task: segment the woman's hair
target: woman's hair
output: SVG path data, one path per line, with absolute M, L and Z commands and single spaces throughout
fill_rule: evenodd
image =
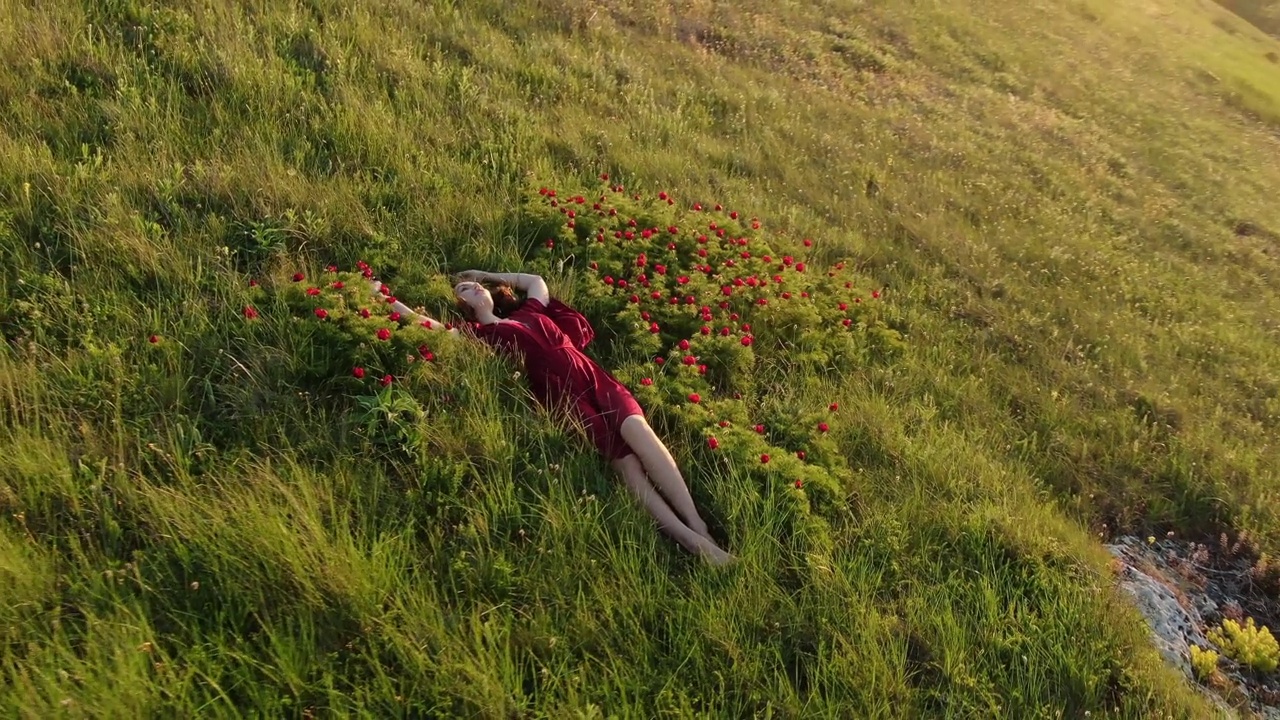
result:
M 482 283 L 489 291 L 492 297 L 494 306 L 494 314 L 500 318 L 506 318 L 523 304 L 523 299 L 519 298 L 512 287 L 505 283 Z M 463 318 L 469 322 L 475 322 L 479 319 L 475 315 L 473 308 L 463 300 L 457 299 L 458 309 Z

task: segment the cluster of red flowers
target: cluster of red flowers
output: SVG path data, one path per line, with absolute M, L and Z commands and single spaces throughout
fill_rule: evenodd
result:
M 847 263 L 839 261 L 816 273 L 812 258 L 804 256 L 814 248 L 813 239 L 762 238 L 760 217 L 743 218 L 741 214 L 715 203 L 713 216 L 698 201 L 660 222 L 663 212 L 630 203 L 621 185 L 612 185 L 592 202 L 582 195 L 562 196 L 549 187 L 538 190 L 545 202 L 564 216 L 564 233 L 543 243 L 555 255 L 588 252 L 588 265 L 605 288 L 638 314 L 647 333 L 658 336 L 671 351 L 675 369 L 696 368 L 699 375 L 707 375 L 724 338 L 736 337 L 735 343 L 758 352 L 763 338 L 765 354 L 784 351 L 771 324 L 773 308 L 801 302 L 815 308 L 833 324 L 822 332 L 851 331 L 859 326 L 865 296 L 852 292 L 855 283 L 836 279 Z M 682 325 L 686 306 L 702 323 L 691 337 L 672 337 L 668 328 Z M 684 399 L 690 406 L 706 408 L 708 385 L 684 389 Z M 664 191 L 657 194 L 658 207 L 675 205 L 673 195 Z M 828 422 L 818 422 L 811 426 L 815 436 L 831 432 Z M 710 434 L 706 443 L 712 451 L 722 447 L 722 439 Z M 758 337 L 749 320 L 754 312 L 764 334 Z M 644 376 L 638 383 L 647 389 L 661 380 Z M 659 353 L 653 363 L 665 368 L 666 353 Z M 806 461 L 806 449 L 794 450 L 796 459 Z M 776 252 L 778 242 L 794 247 L 786 252 Z M 771 455 L 762 452 L 759 463 L 768 465 Z M 879 300 L 881 291 L 873 288 L 868 295 Z M 755 432 L 765 434 L 764 424 L 755 424 Z M 834 412 L 839 404 L 831 403 L 828 408 Z

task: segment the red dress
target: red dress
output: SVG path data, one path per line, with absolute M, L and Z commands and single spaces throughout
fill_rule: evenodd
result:
M 537 298 L 529 298 L 506 319 L 512 321 L 485 325 L 472 324 L 477 337 L 503 352 L 522 357 L 533 393 L 544 406 L 551 407 L 563 402 L 577 411 L 587 428 L 590 439 L 604 456 L 612 460 L 624 457 L 633 452 L 618 431 L 624 418 L 644 412 L 626 387 L 582 351 L 595 335 L 589 321 L 580 313 L 553 297 L 546 306 Z

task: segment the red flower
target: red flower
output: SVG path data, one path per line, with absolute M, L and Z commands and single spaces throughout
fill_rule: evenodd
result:
M 338 269 L 339 268 L 335 265 L 331 264 L 326 267 L 327 272 L 332 273 L 336 273 Z
M 387 373 L 380 381 L 382 386 L 386 387 L 393 383 L 393 376 Z
M 704 325 L 700 329 L 701 334 L 704 335 L 709 335 L 711 331 L 710 327 Z
M 664 200 L 668 199 L 668 195 L 665 191 L 661 191 L 658 196 L 660 200 Z
M 345 285 L 342 281 L 335 281 L 331 287 L 336 290 L 344 289 Z
M 393 304 L 398 301 L 397 300 L 394 296 L 390 296 L 385 299 L 387 305 L 388 304 Z
M 801 489 L 803 487 L 803 483 L 801 479 L 796 479 L 794 483 L 794 485 L 797 489 Z
M 730 335 L 731 329 L 727 326 L 723 326 L 720 331 L 721 336 L 726 336 Z
M 806 455 L 805 451 L 799 449 L 796 453 L 797 458 L 801 460 L 805 460 L 806 456 Z
M 589 265 L 590 269 L 594 270 L 598 269 L 598 264 L 596 261 L 592 261 Z
M 751 325 L 748 323 L 744 323 L 742 326 L 742 330 L 745 332 L 749 332 L 751 329 Z
M 838 403 L 832 402 L 829 406 L 829 410 L 834 411 L 838 410 Z
M 704 259 L 707 255 L 707 250 L 704 248 L 699 248 L 697 252 L 698 256 L 700 257 L 704 257 Z
M 700 403 L 701 398 L 698 393 L 691 393 L 688 395 L 688 399 L 690 402 L 695 404 Z
M 362 379 L 365 377 L 366 373 L 365 369 L 362 367 L 355 367 L 352 372 L 353 376 L 358 379 Z
M 256 279 L 250 279 L 248 285 L 250 287 L 258 287 L 259 283 Z
M 767 464 L 770 460 L 770 456 L 766 453 L 760 455 L 760 460 L 762 464 Z
M 765 430 L 765 426 L 762 424 L 757 424 L 752 428 L 759 434 L 763 434 Z
M 794 269 L 798 272 L 804 272 L 805 268 L 805 263 L 801 262 L 797 262 Z
M 850 327 L 852 322 L 850 318 L 845 318 L 842 320 L 842 324 L 846 327 Z
M 754 229 L 759 229 L 760 227 L 760 223 L 757 219 L 753 219 L 751 223 L 751 227 Z
M 718 203 L 714 206 L 714 210 L 718 212 L 723 210 L 723 206 Z
M 243 314 L 246 319 L 254 319 L 258 318 L 259 314 L 257 310 L 251 306 L 245 306 L 243 310 Z
M 790 299 L 792 293 L 788 292 L 784 292 L 780 295 L 784 300 L 786 299 Z
M 661 296 L 661 292 L 657 291 L 653 291 L 650 295 L 651 299 L 656 300 L 660 299 L 662 295 Z
M 641 378 L 641 384 L 645 386 L 650 386 L 653 384 L 653 380 L 649 377 Z
M 682 350 L 688 350 L 690 346 L 690 342 L 686 339 L 682 339 L 679 343 L 679 348 Z
M 301 272 L 297 272 L 292 276 L 293 282 L 300 282 L 305 279 L 305 275 Z
M 701 204 L 699 203 L 695 203 L 692 209 L 695 211 L 700 211 L 703 209 Z
M 617 282 L 617 287 L 621 289 L 627 288 L 629 284 L 627 280 L 623 279 L 619 279 Z
M 376 334 L 377 338 L 382 341 L 386 341 L 390 339 L 391 335 L 391 331 L 386 328 L 380 328 Z
M 657 357 L 656 359 L 655 357 L 655 364 L 659 365 L 663 365 L 665 362 L 665 358 L 661 357 Z
M 687 284 L 690 280 L 688 276 L 682 276 L 677 277 L 678 284 L 682 285 Z
M 326 309 L 322 308 L 315 308 L 315 316 L 320 319 L 323 320 L 328 317 L 328 313 Z
M 361 308 L 359 312 L 362 318 L 370 318 L 371 314 L 368 308 Z
M 638 304 L 640 301 L 639 295 L 633 294 L 629 296 L 629 302 L 633 304 Z
M 316 296 L 320 295 L 321 291 L 317 288 L 313 287 L 306 288 L 306 294 L 309 296 Z
M 751 336 L 744 336 L 741 341 L 742 346 L 750 346 L 753 341 Z
M 683 358 L 683 363 L 690 366 L 695 365 L 697 361 L 695 356 L 688 355 Z
M 708 369 L 708 365 L 702 364 L 698 366 L 700 376 L 701 375 L 705 375 Z
M 155 334 L 151 334 L 148 339 L 149 343 L 154 344 L 158 344 L 160 340 L 159 336 Z
M 650 326 L 650 332 L 656 334 L 660 332 L 660 327 L 656 322 L 652 322 Z
M 877 290 L 873 290 L 872 293 L 872 298 L 875 299 L 880 297 L 880 292 Z
M 767 305 L 767 299 L 763 297 L 762 297 L 758 299 L 757 303 L 762 306 Z
M 732 295 L 733 291 L 733 286 L 722 286 L 722 293 L 726 296 Z
M 709 448 L 713 450 L 718 449 L 719 445 L 719 441 L 713 436 L 708 438 L 708 444 Z
M 842 302 L 838 304 L 839 311 L 843 311 L 847 310 L 848 306 L 846 302 Z
M 804 246 L 808 247 L 812 246 L 812 240 L 807 238 L 803 240 L 803 242 Z
M 739 318 L 739 314 L 735 312 L 736 313 L 731 313 L 729 320 L 733 321 L 737 321 Z
M 739 215 L 737 211 L 731 211 L 729 215 L 731 219 L 737 219 Z
M 643 320 L 648 321 L 651 319 L 651 314 L 647 311 L 642 311 L 641 316 Z
M 553 239 L 547 239 L 545 242 L 545 246 L 548 248 L 554 248 L 554 244 L 555 244 Z
M 679 233 L 678 228 L 673 225 L 668 227 L 668 233 L 674 235 Z
M 612 276 L 605 276 L 602 281 L 607 285 L 612 286 L 615 282 Z
M 599 177 L 601 181 L 606 181 L 610 178 L 609 177 L 608 173 L 601 173 Z
M 424 319 L 419 325 L 424 328 L 429 329 L 433 328 L 434 324 L 430 319 Z
M 829 428 L 828 424 L 825 422 L 821 422 L 817 424 L 817 429 L 821 432 L 825 433 L 828 432 Z
M 784 256 L 783 261 L 782 260 L 784 266 L 791 266 L 794 260 L 793 257 L 788 255 L 789 256 Z
M 723 428 L 724 427 L 726 427 L 730 425 L 730 421 L 726 420 L 722 420 L 720 421 L 719 422 L 719 426 Z

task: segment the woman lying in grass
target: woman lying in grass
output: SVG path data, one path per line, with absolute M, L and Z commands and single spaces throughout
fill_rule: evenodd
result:
M 690 551 L 715 564 L 725 564 L 734 558 L 715 544 L 696 509 L 685 482 L 669 450 L 646 421 L 641 408 L 626 387 L 581 351 L 594 338 L 594 330 L 584 316 L 550 295 L 545 281 L 538 275 L 465 270 L 454 289 L 461 314 L 472 323 L 474 336 L 504 353 L 522 359 L 534 394 L 544 406 L 553 407 L 566 403 L 584 424 L 591 440 L 623 478 L 630 490 L 656 520 L 661 529 Z M 406 317 L 416 316 L 430 327 L 447 328 L 443 324 L 396 302 L 391 307 Z M 527 294 L 524 301 L 517 299 L 513 287 Z M 376 293 L 381 284 L 374 280 L 373 288 Z M 456 334 L 457 326 L 447 330 Z

